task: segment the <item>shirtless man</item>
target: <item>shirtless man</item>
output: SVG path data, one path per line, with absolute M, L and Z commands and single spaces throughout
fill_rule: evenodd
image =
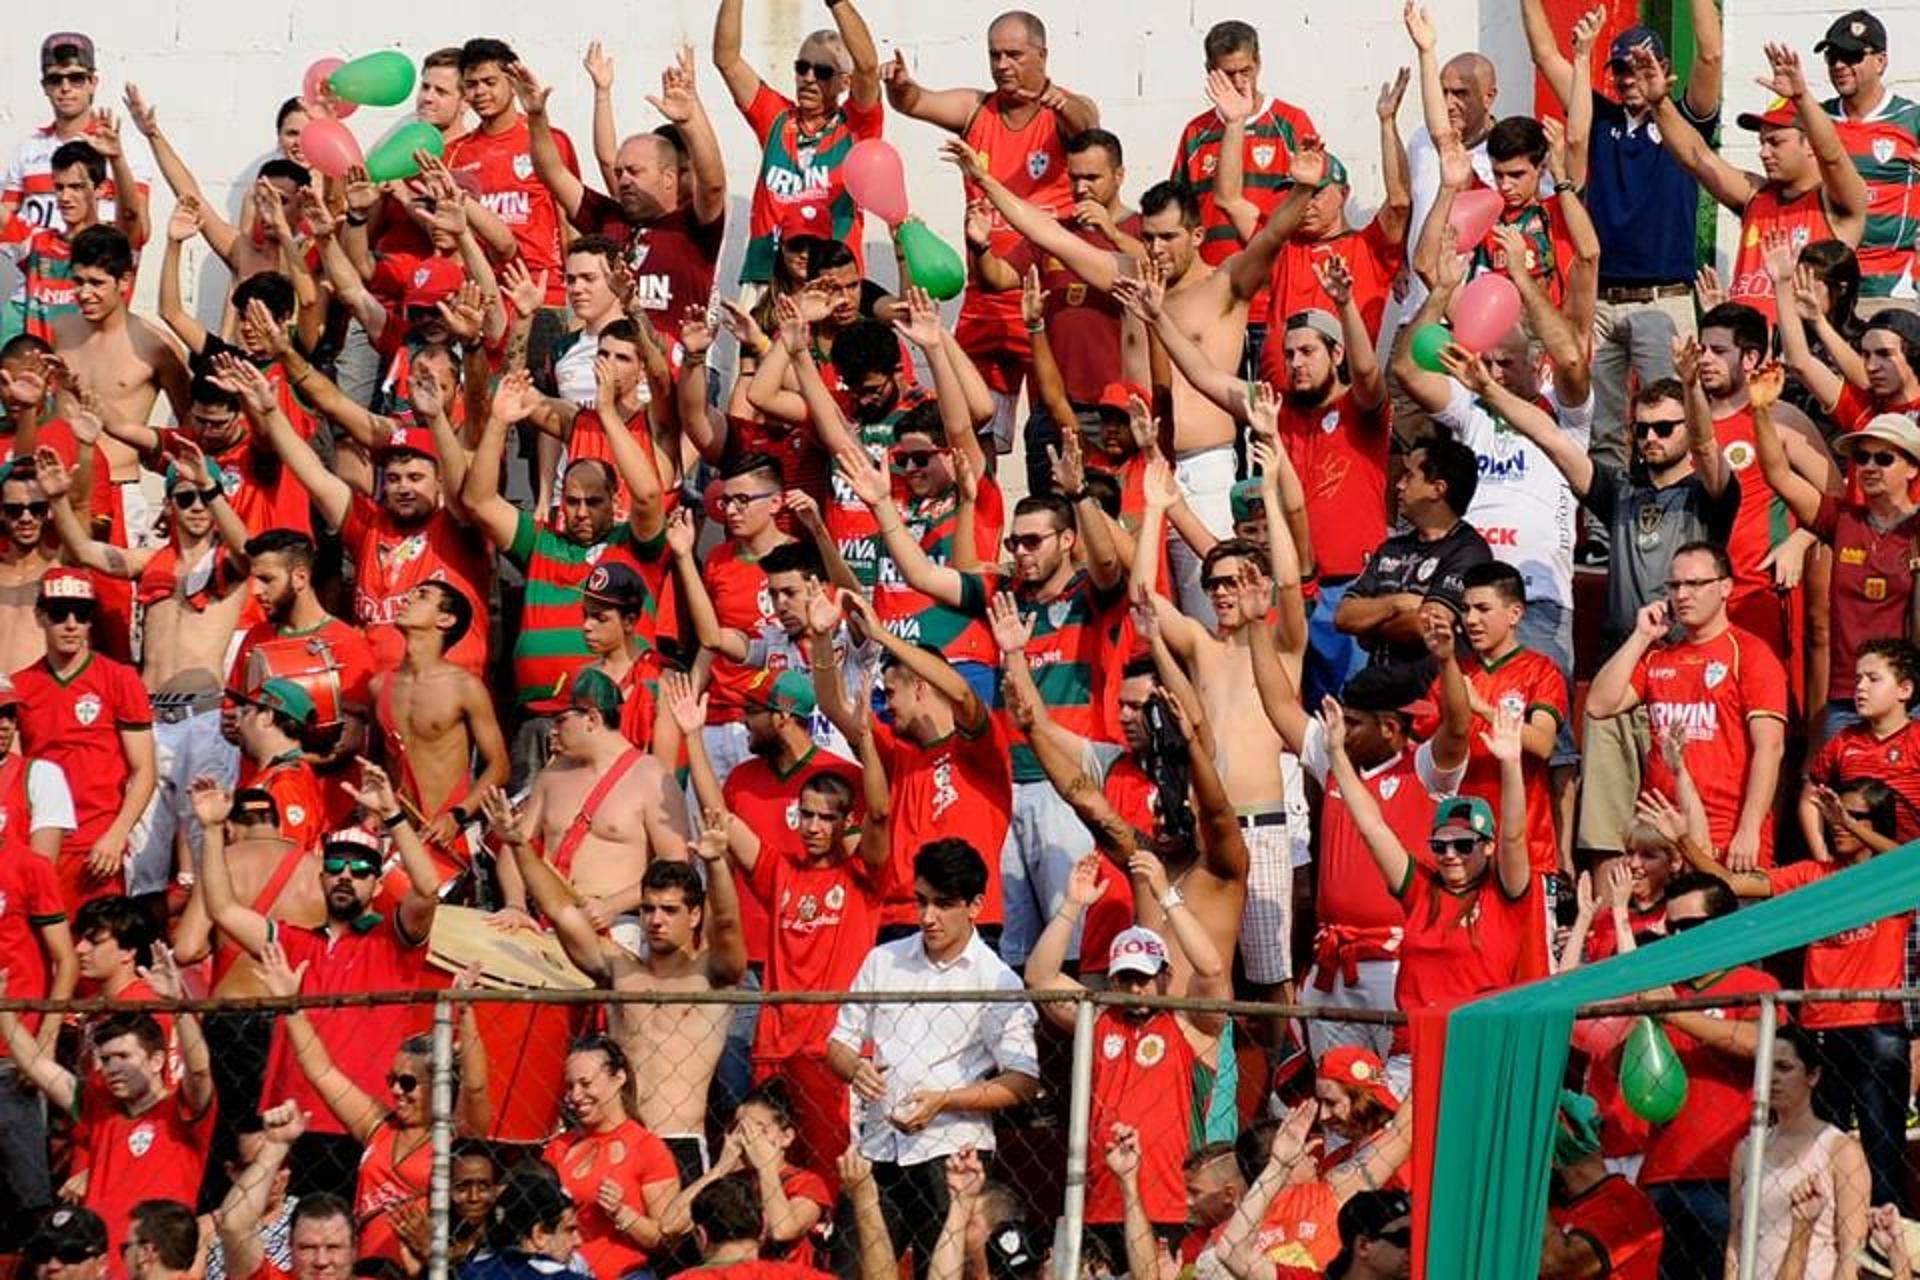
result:
M 190 377 L 183 351 L 163 328 L 131 313 L 125 301 L 136 268 L 127 236 L 112 226 L 89 228 L 74 238 L 71 250 L 71 276 L 78 313 L 57 317 L 52 332 L 53 347 L 73 372 L 99 398 L 105 421 L 144 424 L 150 419 L 156 400 L 164 393 L 177 420 L 187 418 Z M 144 530 L 146 509 L 138 495 L 139 463 L 135 451 L 108 437 L 99 442 L 111 464 L 111 481 L 120 487 L 129 530 Z
M 45 636 L 33 615 L 41 578 L 58 563 L 59 543 L 48 524 L 49 502 L 26 462 L 15 462 L 0 481 L 0 567 L 0 671 L 13 672 L 38 661 L 45 653 Z
M 644 922 L 644 945 L 638 952 L 608 938 L 573 889 L 536 849 L 497 786 L 485 793 L 482 803 L 489 822 L 514 850 L 513 860 L 531 898 L 552 924 L 573 962 L 602 986 L 617 992 L 703 992 L 736 986 L 746 968 L 746 950 L 734 877 L 725 863 L 729 826 L 724 812 L 708 813 L 702 835 L 693 846 L 706 866 L 707 890 L 702 890 L 700 873 L 684 860 L 654 860 L 639 881 L 639 913 Z M 723 1049 L 732 1012 L 730 1006 L 710 1004 L 667 1005 L 614 1003 L 609 1008 L 609 1028 L 635 1072 L 642 1125 L 662 1137 L 674 1154 L 684 1184 L 706 1172 L 705 1126 L 708 1088 Z M 551 766 L 536 785 L 536 797 L 557 766 Z M 561 733 L 576 713 L 563 717 Z
M 304 845 L 288 838 L 283 827 L 284 816 L 268 790 L 250 786 L 234 792 L 225 826 L 225 854 L 235 899 L 249 903 L 262 916 L 305 926 L 318 926 L 327 914 L 320 873 L 321 844 Z M 212 996 L 265 994 L 251 958 L 215 931 L 199 881 L 194 891 L 173 930 L 172 945 L 177 960 L 184 965 L 213 958 Z M 245 1104 L 250 1109 L 258 1100 L 257 1088 Z
M 1165 307 L 1172 322 L 1205 352 L 1210 363 L 1221 369 L 1239 368 L 1251 300 L 1269 281 L 1275 259 L 1300 224 L 1329 164 L 1318 139 L 1304 139 L 1292 162 L 1293 188 L 1246 247 L 1216 267 L 1199 256 L 1202 233 L 1197 205 L 1184 188 L 1171 183 L 1156 184 L 1142 195 L 1140 238 L 1148 250 L 1147 270 L 1166 280 Z M 1216 536 L 1227 536 L 1232 527 L 1230 494 L 1234 481 L 1235 422 L 1175 370 L 1172 375 L 1172 446 L 1179 483 L 1195 513 Z M 948 142 L 946 154 L 970 181 L 977 183 L 1004 218 L 1042 253 L 1054 256 L 1094 288 L 1111 293 L 1115 280 L 1132 273 L 1133 259 L 1090 243 L 992 179 L 979 155 L 963 142 Z M 1199 587 L 1199 562 L 1182 542 L 1169 548 L 1183 610 L 1192 617 L 1209 619 L 1208 602 Z
M 471 606 L 464 595 L 443 581 L 431 580 L 414 587 L 394 620 L 407 644 L 400 667 L 374 677 L 371 696 L 387 765 L 399 784 L 400 800 L 416 809 L 422 835 L 444 879 L 453 876 L 466 859 L 464 828 L 477 811 L 477 796 L 487 788 L 506 782 L 509 759 L 488 688 L 482 680 L 446 659 L 445 653 L 474 622 Z M 476 750 L 482 762 L 477 774 L 472 768 Z
M 199 447 L 183 437 L 174 437 L 165 488 L 171 509 L 171 537 L 164 547 L 124 549 L 90 537 L 71 501 L 72 475 L 52 449 L 43 447 L 34 457 L 37 482 L 50 503 L 55 529 L 72 560 L 96 573 L 137 582 L 136 595 L 145 607 L 141 675 L 153 701 L 158 775 L 153 800 L 132 837 L 128 892 L 137 895 L 165 888 L 173 867 L 190 868 L 199 839 L 187 792 L 193 778 L 206 774 L 231 787 L 238 769 L 238 756 L 220 732 L 222 677 L 247 594 L 246 530 Z
M 687 860 L 686 806 L 682 792 L 660 760 L 635 748 L 620 730 L 622 699 L 613 682 L 600 672 L 584 672 L 572 681 L 566 705 L 554 716 L 555 759 L 539 772 L 519 821 L 519 832 L 534 840 L 570 886 L 591 924 L 637 955 L 646 947 L 643 922 L 632 914 L 642 904 L 642 874 L 654 860 Z M 501 891 L 507 906 L 495 919 L 504 928 L 530 924 L 525 886 L 512 860 L 500 863 Z

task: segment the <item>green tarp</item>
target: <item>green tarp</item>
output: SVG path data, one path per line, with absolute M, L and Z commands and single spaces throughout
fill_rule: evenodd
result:
M 1556 1102 L 1567 1059 L 1576 1007 L 1592 1002 L 1615 999 L 1744 964 L 1920 906 L 1920 842 L 1913 842 L 1809 886 L 1648 947 L 1460 1007 L 1447 1018 L 1438 1121 L 1427 1210 L 1423 1275 L 1430 1280 L 1516 1280 L 1537 1275 L 1543 1236 Z

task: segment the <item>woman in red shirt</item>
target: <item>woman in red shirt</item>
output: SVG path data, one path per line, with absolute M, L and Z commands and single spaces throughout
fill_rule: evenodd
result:
M 433 1087 L 430 1036 L 416 1035 L 402 1041 L 387 1075 L 389 1096 L 383 1102 L 364 1091 L 335 1062 L 321 1036 L 300 1009 L 283 1016 L 290 1046 L 303 1072 L 349 1134 L 364 1146 L 354 1196 L 354 1220 L 360 1258 L 383 1257 L 409 1266 L 424 1263 L 423 1255 L 409 1258 L 396 1220 L 425 1210 L 432 1170 L 431 1096 Z M 461 1005 L 460 1057 L 456 1065 L 456 1130 L 463 1136 L 484 1136 L 490 1124 L 485 1053 L 470 1004 Z M 270 942 L 263 950 L 257 968 L 268 993 L 277 996 L 297 996 L 307 965 L 291 969 L 279 944 Z
M 643 1270 L 667 1237 L 662 1222 L 680 1188 L 676 1164 L 665 1142 L 638 1123 L 634 1077 L 623 1049 L 609 1037 L 592 1035 L 573 1042 L 565 1067 L 565 1106 L 576 1128 L 551 1140 L 543 1154 L 579 1208 L 580 1252 L 594 1276 L 612 1280 Z
M 1479 797 L 1455 796 L 1436 806 L 1428 858 L 1417 859 L 1407 851 L 1346 752 L 1344 714 L 1332 697 L 1324 699 L 1321 715 L 1332 772 L 1353 822 L 1406 915 L 1395 999 L 1400 1009 L 1449 1008 L 1528 978 L 1536 956 L 1544 961 L 1544 926 L 1533 898 L 1525 828 L 1524 784 L 1521 772 L 1521 721 L 1516 711 L 1502 706 L 1482 740 L 1501 767 L 1501 817 L 1497 832 L 1492 809 Z M 1395 1054 L 1406 1052 L 1404 1028 L 1396 1031 Z

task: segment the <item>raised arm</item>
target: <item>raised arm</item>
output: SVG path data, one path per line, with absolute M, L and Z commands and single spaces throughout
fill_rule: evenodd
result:
M 239 397 L 252 427 L 263 434 L 300 485 L 308 491 L 326 523 L 336 530 L 345 524 L 354 493 L 346 481 L 332 471 L 307 442 L 301 439 L 281 410 L 272 387 L 256 367 L 225 352 L 215 360 L 215 382 Z
M 1328 175 L 1328 158 L 1320 139 L 1309 137 L 1301 140 L 1291 162 L 1290 175 L 1292 182 L 1287 194 L 1246 246 L 1228 259 L 1220 269 L 1226 274 L 1234 298 L 1243 301 L 1251 299 L 1269 284 L 1275 261 L 1287 242 L 1298 229 L 1314 194 Z
M 746 971 L 748 960 L 736 880 L 726 864 L 730 823 L 725 809 L 704 810 L 702 828 L 692 848 L 702 863 L 708 887 L 707 905 L 704 917 L 707 948 L 706 969 L 708 979 L 717 988 L 735 986 Z
M 81 1084 L 74 1074 L 58 1064 L 51 1045 L 44 1047 L 25 1027 L 16 1013 L 0 1011 L 0 1042 L 4 1043 L 17 1071 L 45 1096 L 49 1104 L 58 1111 L 71 1114 L 78 1099 Z M 7 995 L 7 971 L 0 968 L 0 999 Z M 48 1017 L 48 1021 L 58 1022 L 57 1018 Z
M 724 157 L 710 118 L 696 88 L 693 46 L 684 43 L 677 51 L 675 63 L 662 72 L 661 95 L 648 98 L 649 103 L 679 129 L 688 153 L 688 164 L 692 177 L 692 204 L 697 221 L 708 226 L 725 216 L 727 204 L 727 175 Z M 834 10 L 837 17 L 850 1 L 843 0 Z M 877 80 L 871 96 L 878 99 Z M 873 56 L 869 41 L 868 54 Z
M 1633 67 L 1648 101 L 1654 105 L 1654 116 L 1662 144 L 1717 202 L 1739 215 L 1762 183 L 1755 175 L 1740 170 L 1721 157 L 1686 118 L 1672 98 L 1672 78 L 1652 55 L 1650 49 L 1643 47 L 1632 51 Z
M 233 1181 L 214 1218 L 226 1265 L 234 1277 L 251 1277 L 266 1267 L 266 1235 L 262 1229 L 275 1181 L 295 1142 L 306 1132 L 310 1117 L 289 1099 L 269 1109 L 261 1116 L 263 1138 L 257 1155 Z
M 893 58 L 881 67 L 880 76 L 889 105 L 903 115 L 929 123 L 957 134 L 964 131 L 981 105 L 982 96 L 978 91 L 969 89 L 928 90 L 918 84 L 908 69 L 903 52 L 896 48 Z
M 1601 719 L 1624 713 L 1639 704 L 1639 695 L 1634 687 L 1633 676 L 1640 659 L 1666 635 L 1671 625 L 1671 614 L 1668 602 L 1663 599 L 1648 603 L 1638 611 L 1634 630 L 1603 665 L 1591 682 L 1586 705 L 1586 713 Z
M 74 562 L 93 571 L 124 580 L 136 579 L 151 559 L 154 552 L 138 549 L 127 549 L 95 539 L 74 509 L 70 494 L 73 487 L 73 477 L 52 448 L 42 446 L 33 457 L 35 479 L 48 501 L 53 523 L 60 544 Z
M 1085 991 L 1084 986 L 1063 971 L 1074 933 L 1087 909 L 1102 896 L 1107 887 L 1101 876 L 1101 861 L 1099 853 L 1092 853 L 1074 863 L 1060 907 L 1052 916 L 1034 944 L 1025 969 L 1026 987 L 1034 991 Z M 1063 1030 L 1073 1026 L 1075 1006 L 1062 1002 L 1042 1002 L 1036 1006 L 1041 1016 Z
M 828 8 L 851 64 L 849 83 L 851 101 L 870 108 L 879 102 L 882 90 L 880 60 L 876 44 L 866 21 L 852 0 L 839 0 Z
M 502 378 L 492 398 L 492 407 L 484 422 L 462 487 L 461 502 L 468 518 L 497 550 L 505 551 L 514 545 L 520 525 L 521 511 L 500 494 L 500 473 L 503 461 L 507 424 L 528 416 L 538 395 L 526 370 L 515 370 Z
M 968 733 L 977 732 L 987 724 L 988 709 L 964 676 L 942 657 L 915 644 L 909 644 L 887 630 L 874 613 L 872 605 L 866 598 L 849 593 L 843 599 L 848 610 L 857 617 L 870 637 L 898 663 L 954 704 L 954 717 L 957 726 Z
M 834 461 L 856 494 L 873 512 L 887 555 L 892 558 L 909 586 L 950 607 L 960 607 L 964 598 L 964 576 L 954 567 L 935 563 L 905 525 L 904 518 L 892 498 L 889 476 L 861 447 L 856 445 L 840 450 Z
M 1528 892 L 1531 880 L 1527 834 L 1526 790 L 1523 769 L 1523 717 L 1510 707 L 1497 707 L 1489 730 L 1482 734 L 1482 742 L 1499 765 L 1501 780 L 1500 794 L 1499 837 L 1495 865 L 1502 890 L 1509 899 L 1519 899 Z
M 408 886 L 398 905 L 395 918 L 396 931 L 405 939 L 422 943 L 428 938 L 438 908 L 440 884 L 436 867 L 410 817 L 401 804 L 386 770 L 362 758 L 359 785 L 343 784 L 343 789 L 366 811 L 385 823 Z
M 209 919 L 221 934 L 257 960 L 272 937 L 272 924 L 265 916 L 239 900 L 233 890 L 231 876 L 226 860 L 224 824 L 231 810 L 232 796 L 214 778 L 202 776 L 191 781 L 189 796 L 192 811 L 204 830 L 199 881 Z
M 1694 44 L 1694 54 L 1685 89 L 1685 99 L 1694 118 L 1708 118 L 1721 108 L 1724 65 L 1724 40 L 1720 10 L 1716 0 L 1688 0 Z
M 1719 496 L 1732 481 L 1718 438 L 1711 407 L 1700 378 L 1699 365 L 1702 353 L 1696 337 L 1675 335 L 1672 347 L 1675 372 L 1686 392 L 1683 403 L 1689 439 L 1689 450 L 1695 474 L 1709 494 Z
M 1387 389 L 1384 371 L 1379 362 L 1370 329 L 1353 294 L 1353 278 L 1345 260 L 1332 254 L 1313 262 L 1317 282 L 1335 305 L 1343 336 L 1342 342 L 1355 406 L 1366 411 L 1376 410 L 1387 402 Z
M 587 194 L 585 184 L 566 164 L 552 129 L 547 109 L 551 88 L 540 81 L 525 63 L 514 63 L 506 72 L 526 121 L 529 137 L 529 151 L 536 176 L 551 194 L 560 211 L 570 220 L 578 217 Z M 596 84 L 596 114 L 601 95 Z
M 1409 157 L 1398 127 L 1398 115 L 1410 78 L 1409 68 L 1400 67 L 1394 80 L 1382 86 L 1376 102 L 1385 201 L 1375 213 L 1375 221 L 1396 244 L 1405 244 L 1412 210 L 1412 183 Z
M 1222 131 L 1218 154 L 1218 166 L 1214 176 L 1214 194 L 1216 205 L 1227 218 L 1242 244 L 1249 242 L 1257 232 L 1262 211 L 1244 195 L 1245 143 L 1245 125 L 1255 106 L 1252 94 L 1238 89 L 1231 78 L 1216 68 L 1208 72 L 1205 91 L 1221 117 Z
M 1772 409 L 1784 387 L 1785 372 L 1777 362 L 1769 362 L 1749 376 L 1748 387 L 1758 458 L 1767 483 L 1784 502 L 1802 526 L 1812 526 L 1822 505 L 1823 494 L 1818 487 L 1798 473 L 1789 462 L 1786 447 L 1773 420 Z
M 320 1034 L 300 1008 L 283 1012 L 280 1017 L 298 1065 L 314 1089 L 357 1142 L 367 1144 L 385 1121 L 389 1110 L 338 1067 Z M 291 967 L 283 949 L 276 941 L 264 947 L 255 969 L 269 995 L 285 998 L 298 997 L 309 963 Z
M 1573 99 L 1574 63 L 1562 52 L 1555 35 L 1543 0 L 1521 0 L 1521 16 L 1531 58 L 1535 67 L 1558 99 L 1563 111 L 1571 107 Z
M 1386 821 L 1372 792 L 1365 784 L 1346 752 L 1344 714 L 1339 704 L 1331 696 L 1323 699 L 1319 716 L 1333 777 L 1355 825 L 1390 891 L 1397 896 L 1403 891 L 1414 871 L 1414 862 L 1395 831 Z
M 1138 278 L 1123 277 L 1116 280 L 1111 290 L 1113 296 L 1157 338 L 1173 368 L 1200 394 L 1243 423 L 1246 419 L 1245 385 L 1234 370 L 1218 368 L 1181 328 L 1164 307 L 1164 287 L 1159 270 L 1149 261 Z
M 1096 289 L 1110 292 L 1121 273 L 1121 255 L 1099 247 L 1080 237 L 1051 215 L 1017 195 L 989 173 L 982 157 L 962 139 L 952 139 L 943 144 L 943 154 L 968 180 L 977 185 L 1010 226 L 1032 243 L 1038 252 L 1058 258 L 1069 269 Z
M 1437 147 L 1449 139 L 1458 140 L 1447 112 L 1436 51 L 1437 33 L 1428 11 L 1415 0 L 1404 0 L 1403 22 L 1417 55 L 1417 64 L 1423 120 L 1432 143 Z
M 736 105 L 744 114 L 762 89 L 762 80 L 758 73 L 744 58 L 742 52 L 742 0 L 721 0 L 716 13 L 711 56 L 714 66 L 720 73 Z
M 1591 490 L 1594 474 L 1594 465 L 1587 451 L 1571 438 L 1550 415 L 1536 405 L 1523 400 L 1494 378 L 1483 357 L 1472 354 L 1457 346 L 1450 346 L 1442 352 L 1442 361 L 1450 374 L 1524 437 L 1537 446 L 1566 478 L 1575 496 L 1582 496 Z
M 481 803 L 490 825 L 506 842 L 530 900 L 548 920 L 572 963 L 601 985 L 610 985 L 614 973 L 609 944 L 600 936 L 571 886 L 541 855 L 513 817 L 503 792 L 496 788 L 488 792 Z
M 1863 177 L 1847 153 L 1833 120 L 1822 105 L 1803 72 L 1798 51 L 1788 45 L 1770 43 L 1765 46 L 1772 74 L 1760 79 L 1760 84 L 1793 103 L 1809 147 L 1813 150 L 1825 189 L 1828 212 L 1836 237 L 1850 244 L 1857 244 L 1865 228 L 1869 194 Z
M 184 305 L 180 282 L 182 243 L 200 233 L 202 209 L 198 197 L 189 195 L 179 199 L 168 222 L 160 274 L 158 304 L 161 319 L 191 352 L 197 354 L 206 349 L 207 331 Z

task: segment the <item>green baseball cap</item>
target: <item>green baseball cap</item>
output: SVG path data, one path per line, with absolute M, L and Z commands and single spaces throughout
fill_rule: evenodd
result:
M 747 703 L 798 717 L 811 717 L 817 706 L 814 688 L 810 677 L 793 670 L 784 670 L 777 673 L 764 670 L 755 675 L 747 687 L 745 696 Z
M 584 669 L 574 678 L 568 696 L 569 707 L 592 709 L 600 713 L 604 722 L 609 725 L 618 725 L 624 700 L 616 684 L 603 672 L 597 669 Z
M 1236 524 L 1248 521 L 1264 513 L 1261 503 L 1259 477 L 1250 477 L 1236 483 L 1230 492 L 1231 519 Z
M 306 724 L 314 718 L 316 708 L 311 696 L 301 685 L 284 678 L 275 677 L 267 679 L 246 699 L 255 705 L 286 716 L 297 723 Z
M 1475 796 L 1454 796 L 1440 803 L 1437 807 L 1431 830 L 1436 833 L 1448 827 L 1461 826 L 1468 828 L 1481 838 L 1491 840 L 1495 835 L 1495 819 L 1490 806 L 1483 798 Z

